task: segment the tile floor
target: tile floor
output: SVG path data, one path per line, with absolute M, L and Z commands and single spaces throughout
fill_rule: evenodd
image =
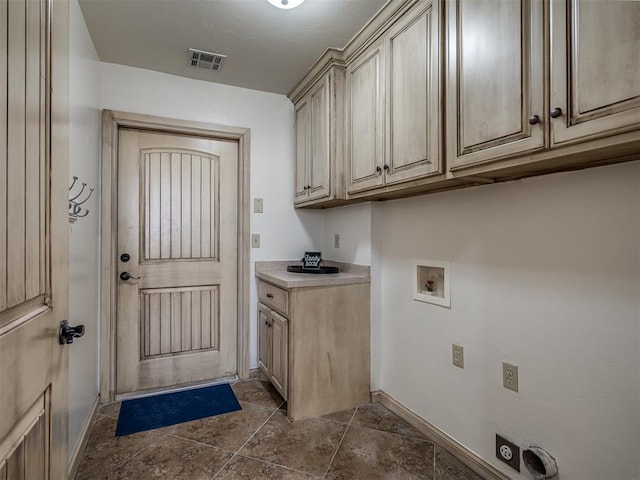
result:
M 384 479 L 477 480 L 481 478 L 440 448 L 424 438 L 421 433 L 379 404 L 367 404 L 352 410 L 292 423 L 287 420 L 284 401 L 267 382 L 252 380 L 235 383 L 232 387 L 242 407 L 240 411 L 122 437 L 114 438 L 120 403 L 104 406 L 100 409 L 92 429 L 86 450 L 75 479 L 80 480 L 116 479 L 255 480 L 281 479 L 286 480 L 380 480 Z

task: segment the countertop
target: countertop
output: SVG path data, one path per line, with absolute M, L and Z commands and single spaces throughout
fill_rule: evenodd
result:
M 322 265 L 329 266 L 336 266 L 340 268 L 340 273 L 334 274 L 317 274 L 295 273 L 287 272 L 285 268 L 289 265 L 300 265 L 300 260 L 291 260 L 287 261 L 255 262 L 255 276 L 267 282 L 286 289 L 308 287 L 370 283 L 370 267 L 366 266 L 330 261 L 324 261 Z

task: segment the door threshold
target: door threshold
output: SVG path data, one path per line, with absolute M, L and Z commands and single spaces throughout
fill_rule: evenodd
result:
M 178 385 L 177 386 L 163 387 L 120 394 L 116 394 L 115 399 L 119 401 L 149 397 L 169 393 L 173 393 L 211 386 L 234 382 L 239 380 L 238 374 L 230 376 L 217 378 L 217 379 Z

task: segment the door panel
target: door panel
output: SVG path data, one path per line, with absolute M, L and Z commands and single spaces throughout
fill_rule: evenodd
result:
M 309 174 L 308 169 L 310 150 L 310 107 L 309 102 L 305 99 L 296 106 L 295 120 L 296 132 L 296 162 L 294 202 L 301 202 L 307 200 L 308 195 L 307 190 L 309 183 Z
M 271 321 L 270 326 L 272 347 L 270 371 L 271 369 L 271 379 L 274 385 L 284 399 L 287 400 L 288 396 L 288 320 L 273 311 L 271 313 Z
M 557 144 L 625 132 L 640 126 L 640 31 L 640 2 L 632 1 L 609 2 L 582 0 L 554 0 L 552 4 L 552 87 L 551 108 L 562 108 L 563 115 L 552 120 L 552 142 Z
M 140 290 L 142 338 L 142 360 L 163 355 L 171 354 L 175 355 L 210 349 L 219 350 L 219 303 L 218 286 L 213 287 L 160 289 Z
M 383 179 L 382 172 L 384 149 L 384 44 L 382 39 L 374 44 L 347 68 L 347 159 L 348 191 L 351 193 L 382 185 Z
M 529 0 L 458 0 L 447 2 L 449 24 L 448 95 L 447 113 L 448 117 L 449 165 L 451 170 L 545 147 L 544 121 L 534 125 L 529 125 L 529 117 L 535 115 L 544 120 L 544 74 L 543 3 Z
M 433 7 L 424 8 L 421 3 L 417 12 L 406 13 L 406 18 L 394 25 L 387 34 L 388 89 L 387 106 L 387 162 L 390 168 L 386 173 L 385 183 L 390 184 L 440 173 L 440 119 L 439 40 L 439 28 L 437 15 L 433 18 Z
M 119 262 L 120 272 L 127 271 L 136 278 L 119 282 L 117 330 L 117 394 L 127 393 L 213 379 L 237 373 L 237 143 L 177 135 L 121 130 L 119 136 L 118 189 L 118 254 L 127 253 L 132 257 L 128 263 Z
M 309 162 L 310 174 L 310 182 L 309 199 L 321 198 L 330 194 L 329 182 L 330 176 L 330 161 L 329 157 L 330 141 L 330 115 L 329 111 L 330 107 L 330 85 L 329 76 L 327 75 L 310 91 L 311 115 L 311 125 L 310 150 L 311 154 Z
M 260 304 L 258 306 L 258 317 L 259 339 L 259 355 L 258 362 L 259 366 L 268 378 L 270 376 L 271 360 L 270 356 L 271 354 L 271 340 L 269 324 L 270 322 L 270 310 L 266 307 Z
M 66 3 L 30 0 L 0 0 L 0 100 L 0 218 L 0 406 L 0 479 L 35 480 L 64 477 L 67 472 L 67 348 L 58 344 L 58 324 L 67 314 L 68 225 L 67 220 L 67 129 L 65 121 L 51 125 L 49 116 L 65 118 L 67 103 L 63 93 L 68 81 L 64 60 L 55 64 L 55 71 L 49 68 L 51 35 L 61 42 L 53 51 L 58 54 L 67 40 Z M 47 29 L 52 8 L 56 9 L 51 30 Z M 51 72 L 55 72 L 55 89 Z

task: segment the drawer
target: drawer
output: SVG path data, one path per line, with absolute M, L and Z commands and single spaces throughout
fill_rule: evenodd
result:
M 258 281 L 258 293 L 259 301 L 271 307 L 284 315 L 288 315 L 288 291 L 262 281 Z

